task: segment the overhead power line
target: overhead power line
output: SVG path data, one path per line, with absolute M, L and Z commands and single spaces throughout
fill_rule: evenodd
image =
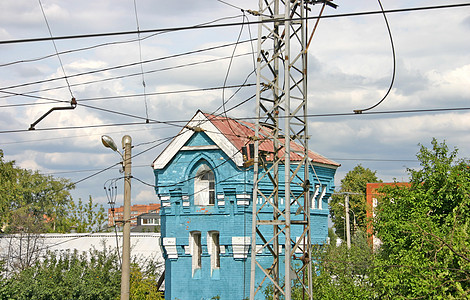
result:
M 176 94 L 196 92 L 203 92 L 215 90 L 226 89 L 239 88 L 255 86 L 257 84 L 251 83 L 246 84 L 215 87 L 198 88 L 190 89 L 157 92 L 151 93 L 146 94 L 148 96 L 167 95 Z M 25 103 L 21 104 L 14 104 L 0 105 L 0 108 L 7 108 L 12 107 L 27 106 L 48 104 L 60 102 L 68 103 L 68 101 L 61 100 L 57 99 L 34 96 L 18 93 L 14 93 L 15 95 L 29 97 L 38 99 L 49 100 L 48 102 Z M 81 103 L 89 101 L 97 101 L 117 99 L 121 99 L 139 97 L 143 97 L 145 94 L 131 94 L 101 97 L 87 98 L 80 99 Z
M 9 94 L 4 96 L 0 96 L 0 98 L 9 98 L 15 96 L 21 96 L 38 99 L 47 100 L 51 100 L 47 102 L 33 103 L 20 103 L 16 104 L 0 105 L 0 108 L 5 107 L 25 106 L 36 105 L 48 104 L 62 100 L 55 99 L 32 95 L 30 94 L 42 92 L 62 89 L 68 86 L 57 86 L 59 87 L 44 88 L 36 90 L 19 93 L 9 92 L 0 90 L 0 93 L 4 93 Z M 172 70 L 181 68 L 215 62 L 232 58 L 232 56 L 223 57 L 207 60 L 177 65 L 151 70 L 144 72 L 146 74 Z M 73 87 L 104 82 L 114 80 L 127 78 L 142 75 L 139 71 L 138 73 L 133 73 L 117 76 L 94 80 L 87 81 L 79 83 L 72 84 L 69 86 Z M 251 52 L 236 55 L 235 57 L 240 57 L 254 54 Z M 81 98 L 80 101 L 84 101 Z
M 139 30 L 101 33 L 87 34 L 50 37 L 32 38 L 26 39 L 8 40 L 0 41 L 0 44 L 9 44 L 22 43 L 37 42 L 53 40 L 67 40 L 74 39 L 93 38 L 109 36 L 132 35 L 147 33 L 170 32 L 199 29 L 217 28 L 247 25 L 253 25 L 262 23 L 266 23 L 283 21 L 285 19 L 268 19 L 261 21 L 239 22 L 218 24 L 202 25 L 197 25 L 163 28 L 157 29 Z M 383 11 L 375 11 L 359 12 L 340 14 L 335 14 L 319 16 L 315 16 L 304 18 L 310 20 L 321 18 L 326 19 L 348 17 L 371 15 L 387 13 L 397 13 L 430 10 L 456 8 L 470 6 L 470 3 L 460 3 L 458 4 L 453 4 L 430 6 L 398 9 L 394 9 Z M 291 21 L 301 20 L 298 18 L 292 18 Z
M 57 46 L 54 39 L 52 39 L 52 42 L 61 68 L 71 96 L 71 98 L 74 98 L 74 96 L 70 87 L 70 86 L 64 67 L 63 63 L 58 51 Z M 41 0 L 38 0 L 41 11 L 43 16 L 51 38 L 53 38 L 53 35 L 43 7 Z
M 397 110 L 368 112 L 361 114 L 357 114 L 348 112 L 344 113 L 336 113 L 314 114 L 308 114 L 307 118 L 335 117 L 352 116 L 361 117 L 359 116 L 401 114 L 416 113 L 439 113 L 448 112 L 469 111 L 470 107 L 462 107 L 458 108 L 446 108 L 424 109 Z M 148 124 L 144 122 L 124 123 L 104 124 L 61 127 L 41 128 L 34 131 L 40 131 L 67 130 L 107 127 L 124 126 L 146 125 L 151 124 L 167 124 L 177 126 L 176 124 L 181 123 L 185 124 L 189 120 L 176 120 L 172 121 L 150 121 Z M 17 130 L 8 130 L 0 131 L 0 134 L 10 133 L 31 132 L 26 129 L 19 129 Z M 248 120 L 255 121 L 257 117 L 246 117 L 242 118 L 231 118 L 235 120 Z M 285 117 L 279 116 L 280 120 Z
M 391 81 L 389 85 L 389 87 L 387 91 L 381 100 L 375 104 L 367 108 L 354 110 L 353 109 L 354 113 L 360 114 L 364 112 L 372 109 L 376 107 L 382 103 L 388 96 L 392 89 L 393 85 L 395 81 L 396 71 L 396 56 L 394 43 L 392 34 L 387 17 L 380 0 L 378 0 L 379 5 L 383 13 L 383 15 L 386 25 L 391 45 L 392 57 L 393 61 L 392 76 Z
M 234 45 L 244 43 L 250 42 L 253 40 L 243 40 L 245 41 L 224 44 L 185 52 L 170 55 L 151 59 L 140 62 L 140 61 L 111 67 L 103 68 L 95 70 L 74 74 L 68 75 L 68 79 L 81 76 L 94 74 L 102 72 L 140 65 L 141 63 L 145 64 L 168 59 L 175 58 L 198 53 L 234 46 Z M 55 78 L 47 79 L 31 82 L 9 86 L 7 87 L 1 87 L 0 91 L 37 84 L 41 84 L 64 79 L 64 77 L 57 77 Z
M 154 37 L 157 35 L 165 33 L 164 31 L 159 33 L 151 34 L 141 38 L 135 39 L 131 39 L 122 41 L 118 41 L 103 43 L 85 47 L 77 48 L 72 49 L 59 52 L 57 53 L 60 55 L 89 50 L 94 49 L 101 47 L 117 45 L 131 43 L 138 41 L 143 41 L 150 38 Z M 0 67 L 10 66 L 16 64 L 33 62 L 42 60 L 56 56 L 56 53 L 40 57 L 28 59 L 19 60 L 0 64 Z M 199 24 L 202 25 L 218 22 L 222 20 L 226 20 L 236 18 L 240 16 L 231 16 L 217 19 L 212 21 Z

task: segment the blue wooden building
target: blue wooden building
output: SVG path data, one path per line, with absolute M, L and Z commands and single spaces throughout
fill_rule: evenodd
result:
M 251 123 L 209 114 L 198 111 L 192 119 L 155 160 L 153 164 L 157 195 L 161 202 L 161 234 L 165 263 L 165 299 L 209 299 L 218 296 L 222 299 L 244 299 L 249 297 L 251 229 L 252 213 L 253 167 L 246 163 L 250 156 L 249 145 L 254 134 L 255 125 Z M 311 233 L 313 243 L 322 243 L 326 240 L 328 231 L 328 199 L 334 190 L 334 177 L 338 164 L 314 152 L 309 152 L 311 163 Z M 263 142 L 260 146 L 260 151 L 264 151 L 269 163 L 269 150 L 273 146 Z M 259 185 L 260 189 L 272 190 L 272 184 L 267 180 Z M 271 257 L 267 252 L 264 258 L 267 265 L 271 264 Z M 295 238 L 301 234 L 293 229 L 291 236 Z M 292 206 L 293 216 L 297 208 Z M 265 213 L 272 216 L 272 210 Z

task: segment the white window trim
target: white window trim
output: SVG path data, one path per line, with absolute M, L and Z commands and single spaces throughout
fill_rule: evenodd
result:
M 215 205 L 215 174 L 207 164 L 201 164 L 198 168 L 194 181 L 194 205 Z M 202 179 L 202 176 L 207 175 L 208 173 L 211 178 L 207 179 Z
M 327 187 L 326 185 L 322 185 L 322 191 L 320 196 L 318 200 L 318 209 L 322 209 L 322 207 L 323 199 L 326 193 Z
M 190 242 L 189 244 L 190 246 L 190 253 L 192 257 L 192 275 L 193 277 L 196 271 L 196 270 L 201 269 L 202 265 L 201 263 L 202 249 L 202 236 L 200 231 L 192 231 L 189 238 Z
M 219 269 L 220 269 L 220 236 L 218 231 L 209 231 L 207 240 L 208 250 L 210 255 L 211 261 L 211 275 L 214 270 Z
M 315 189 L 312 195 L 310 200 L 311 202 L 311 208 L 313 209 L 318 208 L 317 206 L 317 202 L 316 200 L 319 192 L 320 186 L 321 185 L 317 184 L 315 185 Z

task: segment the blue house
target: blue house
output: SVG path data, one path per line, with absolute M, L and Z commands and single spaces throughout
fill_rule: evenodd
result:
M 161 202 L 161 240 L 165 261 L 165 299 L 209 299 L 218 296 L 222 299 L 244 299 L 249 297 L 250 286 L 250 258 L 253 186 L 253 168 L 248 161 L 253 154 L 249 151 L 254 133 L 255 124 L 205 113 L 198 111 L 195 115 L 153 163 L 157 196 Z M 310 174 L 312 206 L 311 211 L 311 238 L 314 243 L 321 243 L 326 240 L 328 231 L 328 199 L 334 190 L 334 177 L 338 164 L 314 152 L 310 152 L 311 167 Z M 260 144 L 260 149 L 265 155 L 268 163 L 272 144 L 265 142 Z M 272 185 L 268 179 L 258 185 L 260 189 L 272 190 Z M 297 237 L 302 234 L 292 229 L 291 237 Z M 267 252 L 264 259 L 270 264 L 271 257 Z M 291 207 L 294 216 L 297 207 Z M 272 216 L 272 210 L 265 213 Z M 261 130 L 270 130 L 264 126 Z M 261 274 L 258 280 L 263 280 Z

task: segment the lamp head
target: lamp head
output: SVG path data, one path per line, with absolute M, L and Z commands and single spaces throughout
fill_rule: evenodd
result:
M 111 149 L 116 152 L 118 152 L 117 146 L 116 145 L 112 138 L 106 135 L 103 135 L 101 138 L 101 140 L 104 146 Z

